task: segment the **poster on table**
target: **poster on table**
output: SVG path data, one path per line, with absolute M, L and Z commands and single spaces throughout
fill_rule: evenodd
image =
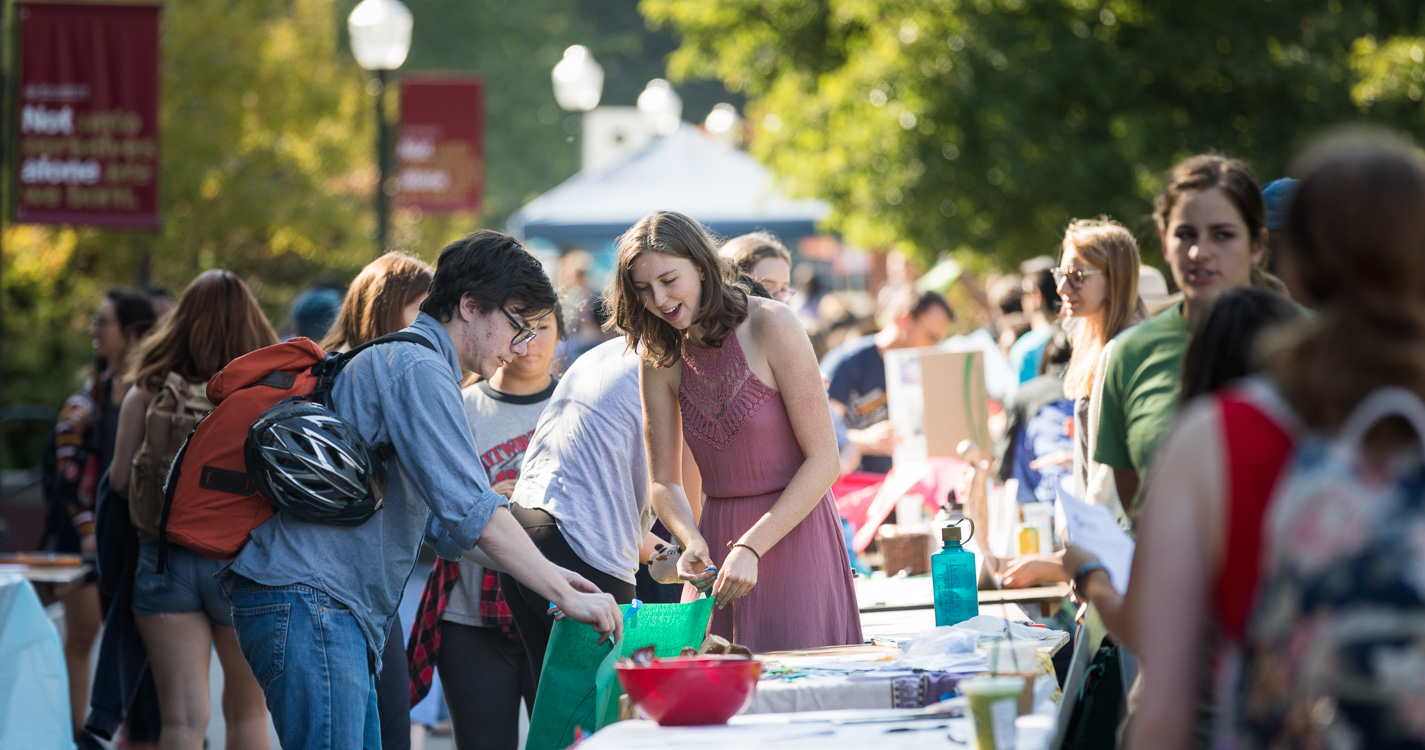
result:
M 899 439 L 893 458 L 897 466 L 928 457 L 955 457 L 958 443 L 967 439 L 974 441 L 987 456 L 991 449 L 988 426 L 989 397 L 986 391 L 984 355 L 977 351 L 950 352 L 938 347 L 889 350 L 885 354 L 888 407 L 889 416 Z
M 24 2 L 19 4 L 18 106 L 16 127 L 16 218 L 19 223 L 80 225 L 117 228 L 157 229 L 160 223 L 159 206 L 160 141 L 159 136 L 159 5 L 137 5 Z
M 441 74 L 417 74 L 403 77 L 401 83 L 401 120 L 396 148 L 397 166 L 395 206 L 433 213 L 474 212 L 481 207 L 485 167 L 483 136 L 484 129 L 483 82 L 479 77 Z

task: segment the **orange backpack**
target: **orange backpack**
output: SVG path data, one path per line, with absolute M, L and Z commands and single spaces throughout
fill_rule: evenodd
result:
M 174 458 L 165 487 L 165 498 L 159 529 L 159 573 L 165 566 L 167 544 L 173 542 L 211 559 L 233 559 L 249 539 L 250 532 L 274 515 L 273 505 L 257 491 L 248 474 L 244 449 L 251 425 L 270 408 L 287 398 L 302 397 L 330 407 L 329 394 L 337 374 L 356 354 L 373 345 L 398 341 L 421 344 L 433 350 L 435 345 L 417 334 L 401 332 L 380 337 L 344 353 L 327 353 L 308 338 L 297 338 L 250 352 L 232 361 L 208 382 L 207 397 L 215 406 L 195 427 Z M 389 444 L 375 449 L 380 460 L 388 460 L 394 452 Z

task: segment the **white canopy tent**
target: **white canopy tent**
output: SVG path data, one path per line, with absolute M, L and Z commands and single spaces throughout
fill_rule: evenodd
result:
M 790 245 L 799 237 L 815 234 L 815 224 L 829 214 L 829 206 L 818 200 L 795 200 L 784 197 L 777 191 L 775 177 L 749 154 L 714 139 L 685 123 L 675 133 L 657 138 L 622 161 L 595 172 L 581 172 L 518 210 L 508 221 L 507 230 L 520 240 L 542 239 L 560 246 L 579 246 L 598 252 L 610 247 L 617 237 L 643 216 L 662 210 L 682 212 L 726 238 L 756 230 L 772 231 Z

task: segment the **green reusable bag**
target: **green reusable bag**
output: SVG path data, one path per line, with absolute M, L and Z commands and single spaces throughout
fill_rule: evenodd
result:
M 684 647 L 699 648 L 705 637 L 715 601 L 712 597 L 704 597 L 688 604 L 646 604 L 639 607 L 635 613 L 630 609 L 625 609 L 624 638 L 617 658 L 611 652 L 599 665 L 595 680 L 597 694 L 595 728 L 599 729 L 617 720 L 619 696 L 624 694 L 614 666 L 620 659 L 629 657 L 634 650 L 653 645 L 657 657 L 677 657 Z
M 555 623 L 546 653 L 526 743 L 526 750 L 561 750 L 573 744 L 575 727 L 591 732 L 616 719 L 617 697 L 622 694 L 612 665 L 639 648 L 652 645 L 659 657 L 677 656 L 684 646 L 699 647 L 706 633 L 715 600 L 706 597 L 688 604 L 642 604 L 635 609 L 630 605 L 622 605 L 624 616 L 624 637 L 617 649 L 610 643 L 598 644 L 599 635 L 592 627 L 566 618 Z M 608 676 L 600 690 L 599 674 L 604 665 Z

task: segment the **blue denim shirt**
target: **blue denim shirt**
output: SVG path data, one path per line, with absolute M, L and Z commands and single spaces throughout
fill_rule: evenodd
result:
M 354 425 L 371 446 L 391 442 L 397 454 L 387 465 L 390 480 L 382 508 L 363 525 L 351 527 L 305 522 L 280 512 L 252 532 L 251 539 L 227 570 L 268 586 L 303 584 L 322 590 L 352 610 L 372 652 L 375 668 L 380 671 L 379 657 L 423 538 L 445 559 L 456 560 L 462 550 L 473 547 L 494 511 L 509 502 L 489 488 L 463 408 L 460 386 L 462 374 L 453 342 L 441 324 L 423 312 L 407 330 L 433 341 L 436 352 L 415 343 L 396 342 L 377 346 L 358 354 L 337 377 L 331 396 L 335 411 Z

